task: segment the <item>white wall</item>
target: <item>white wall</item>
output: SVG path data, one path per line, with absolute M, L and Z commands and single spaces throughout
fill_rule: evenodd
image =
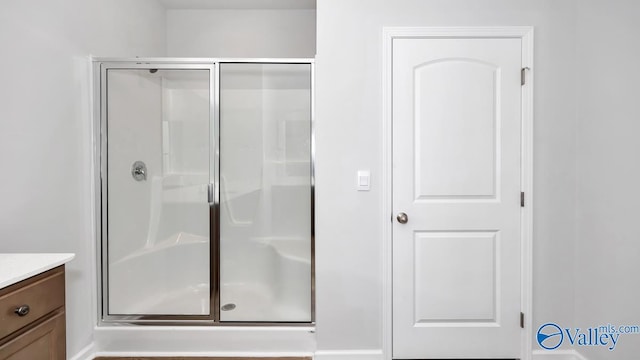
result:
M 167 13 L 167 42 L 168 56 L 179 57 L 220 57 L 299 58 L 315 56 L 315 43 L 316 15 L 315 10 L 307 9 L 168 9 Z
M 317 4 L 316 123 L 316 187 L 317 331 L 318 350 L 352 350 L 381 348 L 381 202 L 382 191 L 380 187 L 381 163 L 381 32 L 383 26 L 448 26 L 535 25 L 535 144 L 534 311 L 534 327 L 544 321 L 573 322 L 573 253 L 575 200 L 575 136 L 574 55 L 575 25 L 573 0 L 512 1 L 504 0 L 319 0 Z M 359 193 L 354 189 L 357 169 L 371 169 L 372 191 Z
M 635 1 L 571 0 L 318 0 L 317 20 L 316 175 L 317 338 L 319 350 L 373 350 L 381 348 L 381 256 L 380 216 L 381 27 L 386 26 L 529 25 L 536 26 L 535 91 L 534 327 L 545 321 L 589 326 L 605 323 L 640 323 L 635 265 L 640 254 L 634 225 L 638 195 L 634 186 L 640 174 L 637 161 L 639 128 L 635 106 L 640 71 L 636 65 L 639 5 Z M 7 0 L 0 3 L 0 42 L 3 46 L 0 67 L 0 166 L 4 171 L 0 186 L 0 252 L 20 251 L 76 252 L 77 258 L 68 266 L 68 352 L 71 356 L 91 341 L 94 313 L 90 305 L 92 268 L 91 148 L 88 55 L 109 56 L 313 56 L 311 10 L 301 10 L 288 21 L 280 16 L 268 16 L 265 10 L 232 14 L 214 10 L 171 10 L 166 12 L 152 0 L 61 0 L 56 2 Z M 589 359 L 628 359 L 640 352 L 640 342 L 630 336 L 622 339 L 616 352 L 588 351 Z M 355 192 L 356 170 L 372 170 L 372 192 Z M 281 24 L 272 32 L 264 29 Z
M 627 0 L 614 1 L 583 0 L 577 8 L 577 60 L 576 64 L 577 84 L 577 192 L 578 206 L 575 272 L 576 276 L 576 313 L 575 326 L 584 328 L 608 324 L 625 325 L 640 325 L 640 289 L 638 281 L 638 260 L 640 256 L 640 244 L 637 225 L 639 212 L 640 194 L 637 189 L 640 178 L 640 152 L 638 106 L 640 70 L 637 63 L 640 53 L 637 36 L 640 32 L 640 5 L 637 1 Z M 621 335 L 616 351 L 611 352 L 601 348 L 580 348 L 590 360 L 609 359 L 634 359 L 640 354 L 640 335 Z
M 94 237 L 92 229 L 92 174 L 91 170 L 92 144 L 90 101 L 91 92 L 89 55 L 106 56 L 163 56 L 165 51 L 164 9 L 152 0 L 63 0 L 57 1 L 35 0 L 27 1 L 9 0 L 0 2 L 0 40 L 2 56 L 0 62 L 0 163 L 3 175 L 0 181 L 0 252 L 72 252 L 78 255 L 67 267 L 67 352 L 71 357 L 91 341 L 95 314 L 92 308 L 93 247 Z

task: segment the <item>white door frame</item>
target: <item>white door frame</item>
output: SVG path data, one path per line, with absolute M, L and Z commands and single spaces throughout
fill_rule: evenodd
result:
M 524 315 L 524 329 L 521 342 L 521 360 L 530 360 L 532 355 L 532 283 L 533 180 L 533 27 L 384 27 L 382 36 L 383 40 L 382 119 L 381 130 L 382 140 L 382 202 L 380 218 L 382 226 L 382 260 L 383 268 L 382 289 L 383 287 L 382 300 L 383 311 L 382 316 L 383 337 L 382 346 L 382 360 L 392 360 L 392 243 L 393 230 L 392 215 L 392 54 L 392 39 L 403 38 L 518 38 L 522 40 L 522 65 L 525 70 L 526 82 L 522 89 L 521 187 L 526 196 L 525 206 L 521 208 L 521 239 L 522 243 L 521 266 L 521 308 Z

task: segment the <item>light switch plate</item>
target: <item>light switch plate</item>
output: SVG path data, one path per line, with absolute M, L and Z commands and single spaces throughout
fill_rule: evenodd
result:
M 360 191 L 369 191 L 370 189 L 370 171 L 368 170 L 359 170 L 357 173 L 357 190 Z

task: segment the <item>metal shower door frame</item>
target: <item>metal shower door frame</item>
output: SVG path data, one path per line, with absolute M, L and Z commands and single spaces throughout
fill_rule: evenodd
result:
M 282 59 L 258 58 L 254 59 L 236 58 L 228 59 L 200 58 L 93 58 L 94 86 L 94 144 L 96 219 L 96 224 L 97 288 L 97 305 L 98 325 L 198 325 L 221 326 L 307 326 L 315 324 L 315 139 L 314 133 L 315 85 L 315 68 L 313 59 Z M 156 315 L 138 314 L 116 315 L 109 314 L 108 303 L 108 200 L 108 174 L 107 163 L 108 151 L 107 74 L 108 69 L 135 70 L 155 69 L 168 70 L 209 70 L 209 115 L 210 127 L 209 158 L 209 207 L 210 259 L 209 263 L 210 311 L 209 315 Z M 311 80 L 310 148 L 311 162 L 310 177 L 311 197 L 311 322 L 220 322 L 220 228 L 219 224 L 220 206 L 220 63 L 293 64 L 309 64 Z

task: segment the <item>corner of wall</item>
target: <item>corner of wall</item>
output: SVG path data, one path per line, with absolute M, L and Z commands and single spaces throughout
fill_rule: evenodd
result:
M 94 342 L 91 342 L 91 343 L 77 353 L 72 356 L 68 356 L 68 359 L 73 360 L 91 360 L 94 358 L 95 350 L 95 346 Z

